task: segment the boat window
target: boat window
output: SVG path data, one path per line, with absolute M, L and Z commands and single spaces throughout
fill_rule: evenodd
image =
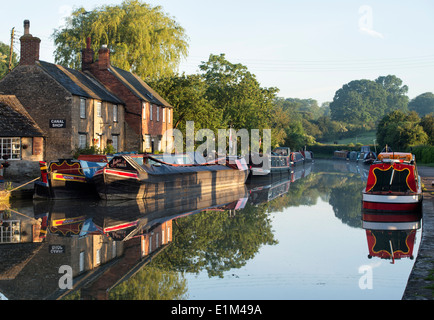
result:
M 131 157 L 135 162 L 141 166 L 143 165 L 143 157 Z
M 374 168 L 373 172 L 376 178 L 376 182 L 374 186 L 370 191 L 386 191 L 405 192 L 410 191 L 407 182 L 407 178 L 410 173 L 408 169 L 405 169 L 401 171 L 393 170 L 393 167 L 391 167 L 387 170 L 382 170 Z

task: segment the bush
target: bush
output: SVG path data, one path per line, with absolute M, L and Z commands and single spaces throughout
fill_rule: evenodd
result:
M 351 143 L 347 145 L 343 144 L 336 144 L 332 145 L 328 144 L 327 145 L 323 144 L 317 144 L 307 146 L 306 149 L 313 152 L 314 156 L 314 157 L 321 158 L 332 158 L 334 155 L 334 151 L 340 150 L 355 151 L 360 151 L 360 147 L 361 147 L 359 144 L 355 145 Z M 373 146 L 371 146 L 371 150 L 375 150 Z
M 417 147 L 413 147 L 410 151 L 415 155 L 417 164 L 418 163 L 427 164 L 434 163 L 434 146 L 415 146 Z

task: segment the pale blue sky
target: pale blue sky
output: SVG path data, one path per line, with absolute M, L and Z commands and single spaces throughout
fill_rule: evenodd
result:
M 336 91 L 350 81 L 360 79 L 373 80 L 382 75 L 395 74 L 409 87 L 409 97 L 412 98 L 427 91 L 434 92 L 434 43 L 433 39 L 434 23 L 434 0 L 399 1 L 317 0 L 304 1 L 280 0 L 261 1 L 257 0 L 150 0 L 146 2 L 154 6 L 161 5 L 166 13 L 175 18 L 186 31 L 190 39 L 189 58 L 181 64 L 180 70 L 188 74 L 198 72 L 198 65 L 212 54 L 225 53 L 229 61 L 246 65 L 264 87 L 276 87 L 280 89 L 279 97 L 314 98 L 320 103 L 332 100 Z M 3 13 L 0 22 L 0 42 L 9 43 L 11 29 L 15 26 L 18 38 L 23 32 L 23 20 L 29 19 L 31 23 L 31 33 L 41 38 L 41 60 L 54 62 L 53 55 L 54 48 L 51 36 L 54 29 L 62 25 L 62 17 L 69 14 L 74 7 L 84 6 L 89 11 L 102 4 L 119 4 L 123 0 L 76 0 L 72 1 L 44 0 L 39 1 L 15 0 L 12 5 L 2 6 Z M 19 40 L 15 41 L 15 49 L 19 53 Z

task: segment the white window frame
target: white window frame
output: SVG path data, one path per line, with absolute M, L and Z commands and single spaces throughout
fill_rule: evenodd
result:
M 96 113 L 98 117 L 102 117 L 102 102 L 98 101 L 96 103 Z
M 162 122 L 165 123 L 166 117 L 166 108 L 162 107 L 162 116 L 163 114 L 162 118 Z
M 8 160 L 21 160 L 21 138 L 19 137 L 0 137 L 0 157 L 2 160 L 4 155 L 5 155 L 9 156 Z
M 153 121 L 153 106 L 154 105 L 150 104 L 150 121 Z
M 95 265 L 100 265 L 101 263 L 101 248 L 100 248 L 96 250 L 95 261 Z
M 156 107 L 157 115 L 157 122 L 161 121 L 160 120 L 160 107 L 158 106 Z
M 79 134 L 79 143 L 78 147 L 81 149 L 83 149 L 87 147 L 87 135 L 85 134 Z
M 80 251 L 79 256 L 79 271 L 80 273 L 85 271 L 85 253 L 84 251 Z
M 152 147 L 152 143 L 151 136 L 149 135 L 145 135 L 145 149 L 148 149 Z
M 118 105 L 113 105 L 113 122 L 118 122 Z
M 80 98 L 80 118 L 82 119 L 86 119 L 86 99 L 84 98 Z
M 112 145 L 116 153 L 117 151 L 118 153 L 119 140 L 119 136 L 117 135 L 112 135 Z

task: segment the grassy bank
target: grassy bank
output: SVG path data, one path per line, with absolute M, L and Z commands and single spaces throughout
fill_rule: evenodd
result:
M 315 158 L 322 159 L 329 159 L 333 157 L 334 151 L 339 150 L 356 151 L 360 151 L 362 145 L 369 145 L 372 151 L 376 151 L 379 152 L 381 148 L 372 144 L 365 144 L 359 143 L 356 145 L 351 142 L 349 144 L 339 143 L 335 144 L 317 143 L 317 144 L 308 146 L 307 149 L 313 152 Z M 425 166 L 434 167 L 434 146 L 414 146 L 409 148 L 406 150 L 401 150 L 399 151 L 410 152 L 415 155 L 417 163 Z
M 361 147 L 361 145 L 355 145 L 349 144 L 351 145 L 341 144 L 314 144 L 316 145 L 311 145 L 307 147 L 308 150 L 313 152 L 314 153 L 314 157 L 318 159 L 329 159 L 333 157 L 334 153 L 334 151 L 340 150 L 355 151 L 360 151 Z M 374 150 L 374 146 L 371 146 L 371 149 Z
M 325 145 L 332 145 L 336 144 L 341 145 L 349 145 L 351 144 L 356 145 L 360 144 L 361 145 L 373 145 L 374 143 L 374 139 L 376 139 L 376 131 L 369 131 L 371 132 L 367 132 L 361 133 L 353 137 L 342 138 L 340 139 L 336 139 L 332 141 L 326 141 L 322 143 Z

